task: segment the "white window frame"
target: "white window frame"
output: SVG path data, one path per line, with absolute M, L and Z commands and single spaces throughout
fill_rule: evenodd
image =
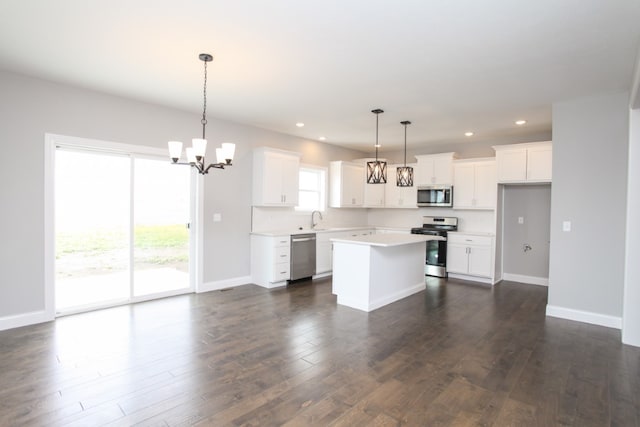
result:
M 327 188 L 328 168 L 315 165 L 301 164 L 299 168 L 299 172 L 312 172 L 318 174 L 322 174 L 322 177 L 318 177 L 318 183 L 320 188 L 316 191 L 319 195 L 320 200 L 319 205 L 321 206 L 311 208 L 298 206 L 294 207 L 296 212 L 302 212 L 306 213 L 316 211 L 325 212 L 327 205 Z M 299 187 L 299 193 L 306 191 L 315 191 L 313 190 L 306 190 Z M 303 198 L 299 197 L 299 202 Z

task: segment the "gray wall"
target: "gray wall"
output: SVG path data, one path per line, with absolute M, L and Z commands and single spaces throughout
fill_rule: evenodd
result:
M 551 236 L 549 290 L 548 305 L 618 317 L 622 315 L 627 177 L 628 123 L 628 93 L 607 93 L 594 96 L 553 104 L 553 184 L 551 216 Z M 562 232 L 562 221 L 571 221 L 573 229 L 569 232 Z
M 188 142 L 201 131 L 199 115 L 71 87 L 0 71 L 0 115 L 2 122 L 0 129 L 0 146 L 4 160 L 0 173 L 0 234 L 2 238 L 0 245 L 0 318 L 44 310 L 44 134 L 49 133 L 164 148 L 168 140 L 176 139 Z M 249 248 L 251 184 L 250 150 L 256 146 L 271 146 L 302 152 L 305 163 L 325 164 L 328 160 L 362 157 L 363 153 L 209 118 L 206 135 L 214 147 L 225 141 L 234 141 L 237 145 L 235 166 L 224 171 L 214 170 L 205 178 L 204 224 L 204 282 L 249 276 Z M 214 212 L 223 213 L 223 222 L 214 224 L 211 219 Z
M 504 189 L 503 233 L 504 241 L 504 260 L 503 271 L 507 273 L 544 278 L 548 278 L 549 270 L 550 205 L 551 201 L 551 185 L 507 185 Z M 527 242 L 533 249 L 524 253 L 522 247 Z M 524 219 L 523 225 L 518 223 L 519 216 Z

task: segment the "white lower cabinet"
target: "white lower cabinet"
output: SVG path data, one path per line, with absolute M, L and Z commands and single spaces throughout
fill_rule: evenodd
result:
M 494 266 L 493 249 L 493 237 L 458 233 L 449 233 L 447 240 L 447 269 L 448 273 L 458 274 L 489 279 L 493 279 Z
M 271 288 L 285 285 L 290 276 L 290 235 L 274 236 L 251 235 L 251 263 L 252 281 L 256 284 L 267 288 Z

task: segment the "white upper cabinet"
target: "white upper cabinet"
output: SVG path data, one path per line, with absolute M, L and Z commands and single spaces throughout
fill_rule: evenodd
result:
M 515 144 L 495 146 L 493 147 L 496 152 L 497 172 L 497 179 L 499 183 L 551 182 L 552 176 L 552 141 L 546 141 L 544 142 Z
M 496 177 L 496 165 L 495 160 L 491 159 L 480 160 L 473 159 L 471 160 L 459 160 L 454 162 L 453 207 L 457 209 L 495 209 L 496 205 L 497 186 Z
M 329 173 L 329 179 L 330 183 L 329 206 L 334 208 L 345 207 L 362 207 L 364 203 L 364 187 L 365 183 L 364 168 L 360 163 L 347 162 L 343 161 L 334 161 L 330 162 Z M 382 184 L 368 184 L 374 186 L 385 186 Z
M 456 153 L 451 152 L 429 155 L 416 155 L 417 163 L 414 173 L 414 185 L 451 185 L 453 182 L 453 161 Z
M 253 166 L 253 206 L 296 206 L 298 203 L 299 185 L 299 167 L 301 154 L 297 153 L 263 147 L 254 149 Z
M 410 187 L 398 187 L 396 179 L 397 167 L 404 166 L 404 164 L 400 164 L 396 165 L 388 165 L 388 179 L 385 187 L 385 207 L 396 208 L 412 208 L 417 209 L 417 188 L 415 184 L 415 180 L 416 164 L 408 164 L 406 165 L 414 168 L 414 186 Z
M 378 184 L 366 184 L 367 171 L 366 167 L 368 161 L 374 161 L 375 158 L 354 159 L 353 162 L 363 165 L 362 183 L 364 192 L 363 207 L 375 208 L 376 207 L 384 207 L 385 203 L 385 189 L 386 185 Z M 389 166 L 387 166 L 387 175 L 389 180 L 391 176 L 391 170 Z M 386 159 L 378 159 L 383 161 Z

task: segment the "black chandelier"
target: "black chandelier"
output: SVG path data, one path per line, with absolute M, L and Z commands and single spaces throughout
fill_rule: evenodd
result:
M 367 184 L 386 184 L 387 180 L 387 175 L 386 170 L 387 162 L 378 160 L 378 149 L 380 146 L 378 140 L 378 120 L 379 114 L 385 112 L 381 109 L 375 109 L 370 111 L 376 115 L 376 130 L 375 157 L 375 161 L 371 161 L 367 162 Z
M 396 182 L 397 187 L 413 187 L 413 168 L 407 166 L 406 160 L 406 156 L 407 134 L 407 126 L 412 123 L 409 121 L 402 121 L 401 123 L 404 127 L 404 166 L 400 167 L 397 167 Z
M 187 163 L 179 163 L 182 152 L 182 142 L 178 141 L 169 141 L 168 144 L 170 158 L 174 164 L 189 165 L 196 168 L 199 173 L 203 175 L 208 173 L 211 168 L 222 169 L 226 166 L 231 166 L 235 150 L 235 144 L 231 143 L 222 143 L 220 148 L 216 148 L 216 157 L 217 163 L 212 163 L 205 167 L 205 155 L 207 144 L 205 137 L 205 131 L 207 122 L 206 115 L 207 63 L 213 61 L 213 56 L 207 53 L 200 53 L 199 58 L 204 64 L 204 85 L 203 92 L 204 96 L 202 117 L 201 121 L 202 127 L 202 138 L 192 138 L 192 147 L 186 148 Z

